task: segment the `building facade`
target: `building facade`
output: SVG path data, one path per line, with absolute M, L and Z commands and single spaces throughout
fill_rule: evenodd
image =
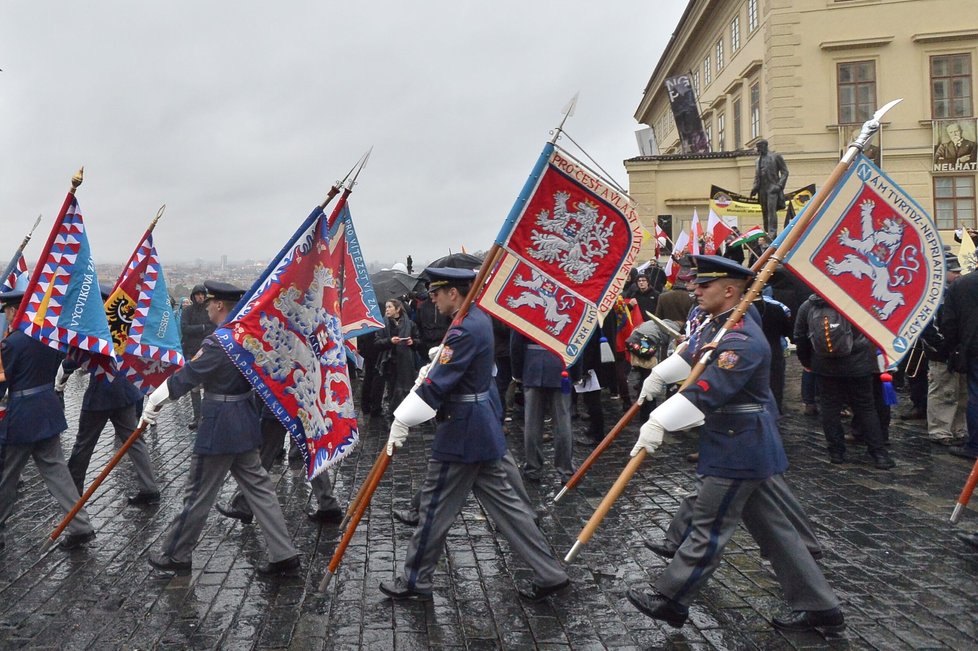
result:
M 835 166 L 847 143 L 878 107 L 897 97 L 904 99 L 883 118 L 883 128 L 866 152 L 931 214 L 948 243 L 955 228 L 976 226 L 976 188 L 974 71 L 978 55 L 978 5 L 972 0 L 691 0 L 647 85 L 634 118 L 653 129 L 660 155 L 638 157 L 625 161 L 631 192 L 647 225 L 664 216 L 675 234 L 688 227 L 694 208 L 706 215 L 711 184 L 747 195 L 753 183 L 756 155 L 752 148 L 762 138 L 784 157 L 790 172 L 787 191 L 813 183 L 820 186 Z M 679 74 L 689 75 L 712 153 L 683 154 L 664 81 Z

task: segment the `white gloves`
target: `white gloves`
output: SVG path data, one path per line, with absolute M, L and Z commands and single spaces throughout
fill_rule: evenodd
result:
M 648 421 L 640 427 L 640 434 L 635 444 L 630 453 L 631 458 L 636 456 L 641 449 L 645 449 L 648 454 L 654 453 L 661 444 L 663 440 L 664 430 L 662 426 L 654 417 L 650 417 Z
M 428 353 L 429 363 L 420 368 L 415 383 L 415 387 L 420 386 L 424 381 L 429 373 L 435 358 L 438 354 L 440 346 L 436 346 L 429 349 Z
M 149 425 L 154 425 L 158 417 L 160 408 L 169 398 L 168 384 L 165 380 L 149 397 L 147 403 L 141 416 L 141 420 L 145 422 Z
M 54 384 L 54 390 L 59 393 L 64 393 L 70 374 L 66 374 L 63 365 L 59 365 Z
M 655 372 L 654 367 L 644 381 L 638 401 L 641 404 L 647 401 L 652 400 L 665 393 L 667 387 L 666 383 L 659 374 Z
M 677 352 L 667 358 L 653 368 L 643 384 L 642 390 L 638 400 L 638 404 L 642 404 L 647 400 L 651 400 L 664 394 L 667 385 L 685 380 L 691 371 L 689 363 Z
M 395 448 L 400 448 L 408 438 L 409 432 L 408 426 L 399 420 L 395 418 L 391 426 L 386 449 L 388 456 L 392 456 Z

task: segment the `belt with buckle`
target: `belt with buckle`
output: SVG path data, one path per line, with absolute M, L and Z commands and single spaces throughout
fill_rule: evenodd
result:
M 450 394 L 446 399 L 447 402 L 460 403 L 471 403 L 484 401 L 488 399 L 490 392 L 488 391 L 478 393 L 460 394 Z
M 203 394 L 203 399 L 219 402 L 238 402 L 248 400 L 252 395 L 251 391 L 241 394 L 223 394 L 213 393 L 205 391 Z
M 714 413 L 731 414 L 739 414 L 763 412 L 766 409 L 764 405 L 755 403 L 744 403 L 742 404 L 729 404 L 718 408 L 714 410 Z
M 11 398 L 24 397 L 39 394 L 54 388 L 54 383 L 50 383 L 41 385 L 18 391 L 14 391 L 9 394 Z

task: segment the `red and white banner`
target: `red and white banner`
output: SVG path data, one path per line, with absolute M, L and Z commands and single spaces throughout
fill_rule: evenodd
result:
M 478 302 L 483 309 L 561 356 L 568 365 L 574 361 L 623 288 L 642 243 L 643 231 L 633 201 L 563 151 L 548 143 L 496 241 L 503 251 Z
M 918 203 L 862 154 L 843 178 L 785 260 L 785 265 L 844 315 L 884 351 L 888 363 L 896 363 L 906 354 L 934 315 L 943 295 L 945 271 L 942 243 L 933 220 Z

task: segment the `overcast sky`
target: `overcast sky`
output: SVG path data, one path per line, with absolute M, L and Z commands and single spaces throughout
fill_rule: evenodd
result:
M 7 259 L 39 212 L 45 215 L 26 254 L 34 261 L 78 167 L 85 165 L 85 181 L 77 194 L 97 263 L 123 262 L 162 202 L 168 210 L 154 233 L 162 260 L 267 259 L 278 251 L 313 206 L 371 145 L 375 149 L 349 202 L 366 260 L 390 264 L 411 255 L 418 264 L 464 247 L 470 251 L 488 249 L 566 102 L 580 90 L 580 103 L 565 129 L 622 185 L 628 182 L 621 160 L 638 155 L 633 115 L 650 75 L 686 3 L 678 1 L 597 3 L 580 1 L 402 2 L 168 2 L 6 2 L 0 21 L 0 243 L 0 259 Z

